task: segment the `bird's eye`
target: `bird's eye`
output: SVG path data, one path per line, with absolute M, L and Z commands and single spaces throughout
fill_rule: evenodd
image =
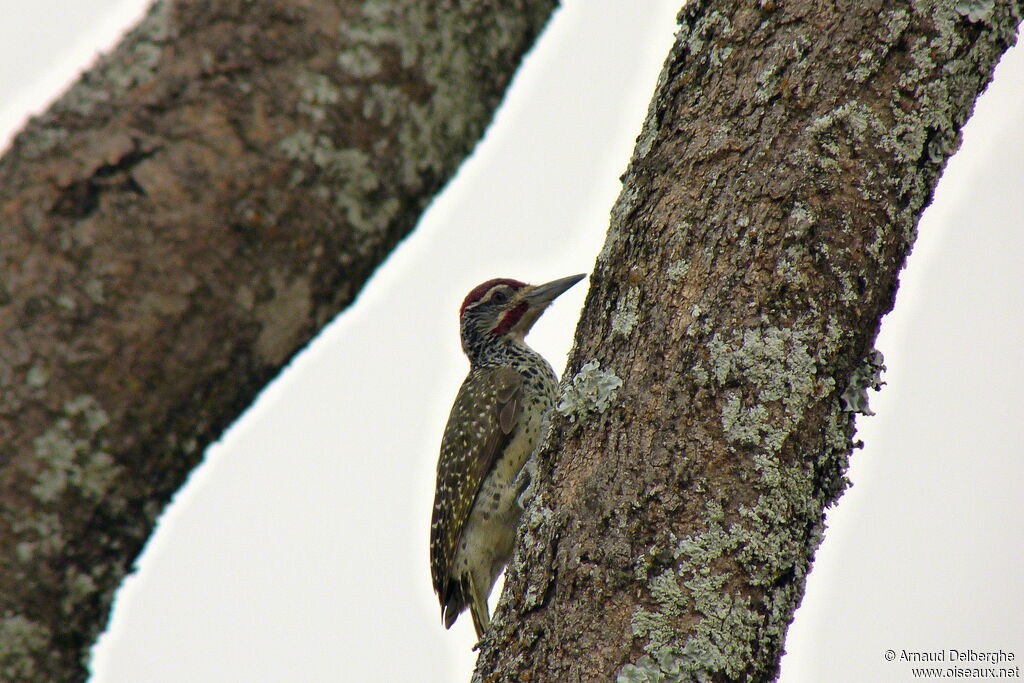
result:
M 504 291 L 499 290 L 491 296 L 491 302 L 493 303 L 502 304 L 508 302 L 508 294 Z

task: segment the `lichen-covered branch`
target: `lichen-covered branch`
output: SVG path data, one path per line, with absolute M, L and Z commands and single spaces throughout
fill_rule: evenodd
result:
M 480 137 L 523 54 L 547 20 L 554 0 L 423 2 L 415 1 L 159 0 L 139 26 L 17 137 L 0 162 L 0 505 L 0 681 L 83 681 L 89 646 L 104 624 L 114 591 L 148 536 L 156 517 L 205 449 L 319 328 L 346 306 Z
M 865 410 L 864 389 L 877 384 L 881 359 L 870 352 L 883 314 L 892 307 L 899 272 L 914 240 L 917 221 L 999 56 L 1013 43 L 1024 7 L 1019 0 L 984 2 L 742 2 L 695 0 L 687 4 L 612 216 L 563 383 L 567 393 L 538 459 L 517 548 L 491 629 L 481 644 L 475 680 L 757 681 L 775 678 L 786 632 L 823 531 L 824 510 L 843 492 L 855 410 Z M 612 395 L 587 380 L 599 366 L 622 383 Z M 606 396 L 604 410 L 589 409 L 585 395 Z

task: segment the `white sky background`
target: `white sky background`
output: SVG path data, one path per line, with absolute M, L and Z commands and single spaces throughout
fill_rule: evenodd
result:
M 178 495 L 117 600 L 110 630 L 95 650 L 93 683 L 396 681 L 466 681 L 474 663 L 472 623 L 464 616 L 449 633 L 442 626 L 427 567 L 427 538 L 437 448 L 450 404 L 467 366 L 458 349 L 457 306 L 470 287 L 494 275 L 541 281 L 589 270 L 604 238 L 608 214 L 671 37 L 678 0 L 568 0 L 517 77 L 513 91 L 477 152 L 352 307 L 310 345 L 220 442 Z M 871 399 L 877 417 L 858 420 L 865 449 L 854 454 L 851 476 L 856 485 L 829 514 L 829 528 L 788 640 L 782 682 L 911 681 L 909 665 L 884 661 L 884 650 L 1000 649 L 1024 658 L 1024 438 L 1020 414 L 1024 371 L 1024 55 L 1019 48 L 1008 53 L 977 110 L 924 218 L 894 312 L 885 319 L 877 346 L 886 355 L 888 385 Z M 143 8 L 143 0 L 0 0 L 0 140 L 5 140 L 28 111 L 37 111 Z M 562 368 L 586 288 L 586 281 L 560 298 L 531 335 L 531 344 Z

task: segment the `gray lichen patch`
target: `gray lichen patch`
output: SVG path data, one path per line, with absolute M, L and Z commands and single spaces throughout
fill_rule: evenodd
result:
M 639 304 L 640 292 L 639 288 L 634 286 L 629 288 L 625 295 L 618 300 L 616 307 L 612 314 L 611 321 L 611 326 L 613 334 L 624 336 L 628 336 L 636 324 L 639 318 Z
M 346 73 L 356 78 L 371 78 L 380 72 L 382 65 L 381 61 L 377 54 L 366 45 L 356 44 L 347 49 L 341 51 L 338 55 L 338 64 Z
M 296 185 L 312 179 L 315 184 L 314 193 L 333 203 L 336 208 L 343 211 L 351 227 L 363 233 L 382 232 L 399 211 L 399 202 L 393 197 L 377 198 L 382 183 L 379 173 L 368 152 L 354 146 L 338 146 L 327 132 L 318 132 L 317 127 L 327 119 L 328 110 L 342 98 L 342 92 L 325 75 L 305 73 L 298 78 L 299 101 L 296 108 L 312 123 L 310 127 L 297 130 L 279 141 L 278 148 L 288 159 L 307 165 L 312 168 L 296 168 L 290 181 Z
M 49 380 L 50 374 L 48 370 L 43 366 L 39 364 L 34 364 L 28 371 L 26 375 L 26 384 L 33 388 L 40 388 L 46 385 Z
M 80 572 L 73 568 L 68 571 L 64 581 L 65 593 L 61 605 L 61 609 L 66 616 L 73 616 L 75 612 L 83 601 L 96 594 L 98 587 L 97 583 L 92 576 Z
M 824 135 L 829 131 L 838 127 L 844 128 L 855 140 L 862 141 L 866 133 L 870 132 L 878 134 L 884 133 L 884 127 L 876 114 L 864 105 L 856 101 L 850 101 L 841 105 L 834 110 L 813 120 L 807 130 L 813 135 Z
M 22 681 L 39 680 L 40 672 L 35 667 L 35 657 L 51 642 L 52 634 L 47 627 L 18 614 L 0 617 L 0 679 L 7 681 Z
M 655 572 L 650 556 L 658 556 L 663 567 L 665 550 L 652 549 L 638 558 L 634 573 L 646 585 L 651 601 L 635 611 L 630 622 L 633 634 L 642 644 L 644 655 L 620 669 L 617 681 L 693 681 L 736 678 L 746 671 L 755 652 L 771 652 L 781 647 L 789 618 L 802 593 L 810 559 L 822 536 L 821 508 L 836 497 L 846 483 L 842 476 L 850 448 L 847 419 L 835 408 L 828 418 L 821 456 L 782 462 L 783 444 L 811 404 L 832 393 L 835 383 L 817 373 L 823 362 L 811 352 L 811 329 L 798 320 L 792 327 L 765 326 L 711 338 L 707 360 L 694 369 L 696 381 L 724 390 L 723 427 L 728 443 L 753 450 L 748 466 L 757 498 L 726 511 L 717 500 L 707 504 L 703 530 L 677 541 L 673 539 L 669 548 L 670 568 Z M 831 322 L 813 338 L 825 337 L 818 354 L 833 352 L 841 334 Z M 758 598 L 728 589 L 740 577 L 743 583 L 760 591 Z
M 776 264 L 776 274 L 781 277 L 787 282 L 799 287 L 807 286 L 808 280 L 808 276 L 804 269 L 807 267 L 804 253 L 800 248 L 791 246 L 786 248 L 785 252 Z
M 59 517 L 55 514 L 44 511 L 15 520 L 12 524 L 12 529 L 20 540 L 15 546 L 15 558 L 25 566 L 38 556 L 47 556 L 55 554 L 61 549 L 65 541 L 65 535 Z
M 132 88 L 149 83 L 154 79 L 163 56 L 163 47 L 168 38 L 170 2 L 158 0 L 152 6 L 141 22 L 129 32 L 112 53 L 100 57 L 92 68 L 87 72 L 55 102 L 50 110 L 26 128 L 17 140 L 20 154 L 29 159 L 39 158 L 65 142 L 72 133 L 60 124 L 65 115 L 70 114 L 76 117 L 88 117 L 116 110 L 110 105 L 118 101 Z
M 756 487 L 760 492 L 755 504 L 739 506 L 739 519 L 730 525 L 729 532 L 735 540 L 736 553 L 735 557 L 754 586 L 759 586 L 770 592 L 783 574 L 792 573 L 801 581 L 805 573 L 806 542 L 800 533 L 793 533 L 793 524 L 820 522 L 821 503 L 814 495 L 814 468 L 804 461 L 784 466 L 778 459 L 766 454 L 754 457 L 754 466 L 757 474 Z M 819 531 L 811 536 L 816 548 Z
M 777 452 L 810 403 L 830 392 L 834 383 L 830 377 L 818 377 L 818 364 L 809 352 L 807 341 L 810 332 L 799 325 L 790 328 L 768 327 L 738 331 L 726 339 L 715 333 L 708 345 L 709 362 L 694 373 L 695 377 L 705 378 L 722 388 L 730 381 L 737 381 L 744 387 L 752 387 L 753 391 L 729 390 L 722 410 L 722 425 L 727 441 L 732 444 L 750 446 L 760 445 L 770 452 Z M 771 404 L 782 406 L 781 413 L 768 409 Z
M 400 2 L 361 2 L 360 12 L 346 20 L 340 31 L 341 48 L 335 57 L 340 70 L 359 83 L 350 99 L 361 100 L 361 112 L 367 121 L 389 128 L 387 136 L 403 150 L 401 167 L 387 172 L 388 183 L 397 180 L 408 188 L 419 188 L 426 178 L 451 168 L 453 153 L 461 157 L 462 140 L 477 138 L 497 97 L 479 82 L 479 64 L 498 57 L 480 53 L 481 46 L 486 50 L 506 50 L 509 37 L 521 27 L 481 20 L 467 27 L 463 8 L 405 0 Z M 387 73 L 397 60 L 397 68 L 410 72 L 397 79 Z M 459 19 L 449 22 L 442 14 L 458 13 Z M 538 18 L 525 14 L 516 21 L 529 22 Z M 474 33 L 474 40 L 466 41 L 465 33 Z M 413 75 L 416 81 L 410 86 L 408 75 Z
M 764 438 L 769 451 L 777 451 L 786 435 L 782 430 L 772 430 L 768 410 L 762 405 L 744 406 L 741 395 L 737 392 L 730 392 L 722 411 L 721 422 L 727 441 L 732 444 L 753 446 L 760 443 Z
M 684 259 L 680 259 L 670 264 L 667 270 L 668 279 L 673 282 L 680 281 L 686 274 L 689 271 L 690 265 L 688 261 Z
M 589 415 L 602 413 L 608 408 L 618 389 L 623 385 L 623 381 L 611 371 L 601 370 L 599 361 L 595 359 L 583 365 L 564 390 L 555 410 L 572 421 L 581 420 Z
M 545 534 L 543 530 L 553 522 L 553 513 L 551 509 L 545 506 L 542 500 L 535 505 L 530 505 L 527 510 L 522 525 L 525 547 L 537 549 L 543 547 Z M 544 601 L 550 582 L 531 582 L 522 599 L 523 610 L 529 610 L 540 606 Z
M 781 643 L 791 613 L 802 592 L 810 553 L 821 541 L 820 503 L 813 494 L 814 468 L 809 461 L 785 468 L 774 457 L 763 454 L 755 458 L 755 469 L 760 475 L 758 500 L 728 515 L 719 502 L 710 500 L 705 511 L 704 530 L 675 542 L 669 549 L 674 566 L 651 576 L 642 556 L 636 575 L 645 577 L 652 604 L 633 613 L 631 627 L 634 637 L 642 640 L 645 655 L 621 669 L 617 681 L 708 681 L 720 675 L 733 680 L 746 669 L 755 651 L 771 651 Z M 765 592 L 759 600 L 731 591 L 727 587 L 740 575 Z M 784 576 L 793 576 L 795 581 L 779 581 Z
M 630 621 L 634 637 L 643 638 L 645 655 L 636 662 L 625 665 L 617 678 L 618 682 L 647 681 L 702 681 L 717 672 L 734 677 L 745 667 L 762 617 L 752 607 L 749 598 L 723 590 L 733 573 L 715 568 L 716 561 L 735 550 L 741 541 L 740 536 L 734 529 L 726 526 L 724 510 L 717 501 L 708 502 L 705 531 L 680 540 L 671 551 L 679 565 L 666 570 L 648 581 L 648 588 L 654 604 L 652 609 L 638 609 Z M 689 636 L 684 638 L 681 616 L 697 614 L 697 622 L 691 627 Z
M 837 174 L 841 169 L 835 158 L 842 156 L 846 165 L 856 166 L 857 190 L 865 198 L 896 195 L 900 200 L 880 202 L 896 232 L 908 248 L 913 244 L 919 212 L 929 199 L 934 182 L 948 158 L 960 144 L 959 128 L 971 110 L 976 89 L 970 82 L 987 78 L 991 72 L 977 67 L 991 58 L 984 52 L 1004 49 L 995 39 L 975 44 L 962 28 L 964 21 L 994 26 L 993 31 L 1007 32 L 1000 38 L 1010 45 L 1015 37 L 1004 27 L 1017 24 L 1017 16 L 1008 20 L 991 0 L 965 0 L 955 3 L 918 2 L 911 12 L 901 8 L 881 14 L 881 31 L 875 44 L 860 53 L 860 61 L 848 77 L 862 82 L 883 66 L 890 53 L 899 55 L 903 61 L 897 86 L 902 96 L 887 106 L 871 108 L 856 100 L 845 101 L 813 120 L 807 131 L 818 140 L 820 154 L 808 158 L 808 162 Z M 889 158 L 839 154 L 843 148 L 882 148 Z M 903 41 L 908 32 L 920 33 Z M 926 21 L 927 29 L 915 25 Z M 902 40 L 906 47 L 897 48 Z
M 689 29 L 685 21 L 680 26 L 676 36 L 676 42 L 673 48 L 673 54 L 666 62 L 666 66 L 671 63 L 673 55 L 685 48 L 692 54 L 700 54 L 708 42 L 712 40 L 708 61 L 714 65 L 721 64 L 733 49 L 727 45 L 723 45 L 714 39 L 720 36 L 727 37 L 733 34 L 733 28 L 730 18 L 721 12 L 715 10 L 701 16 L 697 22 Z
M 315 123 L 323 121 L 327 116 L 329 108 L 337 104 L 341 99 L 341 91 L 327 75 L 304 72 L 297 77 L 297 84 L 300 96 L 300 100 L 297 106 L 300 113 L 306 116 Z
M 101 56 L 95 67 L 54 104 L 54 112 L 70 111 L 85 116 L 92 114 L 98 106 L 106 104 L 120 97 L 130 88 L 148 83 L 155 77 L 157 67 L 161 59 L 164 44 L 168 38 L 170 3 L 165 0 L 157 0 L 149 10 L 144 18 L 125 38 L 111 54 Z
M 327 135 L 317 135 L 305 130 L 301 130 L 279 141 L 279 148 L 292 160 L 308 162 L 324 173 L 328 177 L 343 182 L 345 190 L 353 189 L 368 192 L 378 187 L 378 180 L 368 171 L 369 157 L 357 148 L 338 148 Z
M 962 0 L 954 5 L 956 12 L 967 18 L 971 23 L 989 22 L 991 18 L 995 5 L 994 0 Z
M 873 349 L 851 375 L 849 383 L 840 397 L 842 408 L 847 411 L 867 415 L 875 415 L 870 409 L 868 389 L 879 391 L 885 383 L 881 379 L 881 373 L 885 371 L 884 358 L 880 351 Z
M 805 228 L 814 224 L 816 217 L 812 209 L 805 203 L 801 201 L 795 201 L 790 212 L 789 220 L 798 226 Z
M 64 414 L 55 421 L 52 426 L 34 440 L 34 482 L 30 490 L 41 503 L 52 503 L 69 488 L 77 490 L 80 495 L 95 500 L 101 499 L 119 475 L 121 469 L 110 454 L 104 451 L 98 435 L 109 422 L 109 417 L 95 397 L 82 395 L 67 402 L 64 407 Z

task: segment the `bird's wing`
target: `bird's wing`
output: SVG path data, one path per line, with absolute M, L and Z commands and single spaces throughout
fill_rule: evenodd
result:
M 523 400 L 523 380 L 521 374 L 510 368 L 487 368 L 471 372 L 459 390 L 444 433 L 438 468 L 430 538 L 431 571 L 434 587 L 444 605 L 449 591 L 448 571 L 453 561 L 474 501 L 484 480 L 510 439 L 519 419 Z

